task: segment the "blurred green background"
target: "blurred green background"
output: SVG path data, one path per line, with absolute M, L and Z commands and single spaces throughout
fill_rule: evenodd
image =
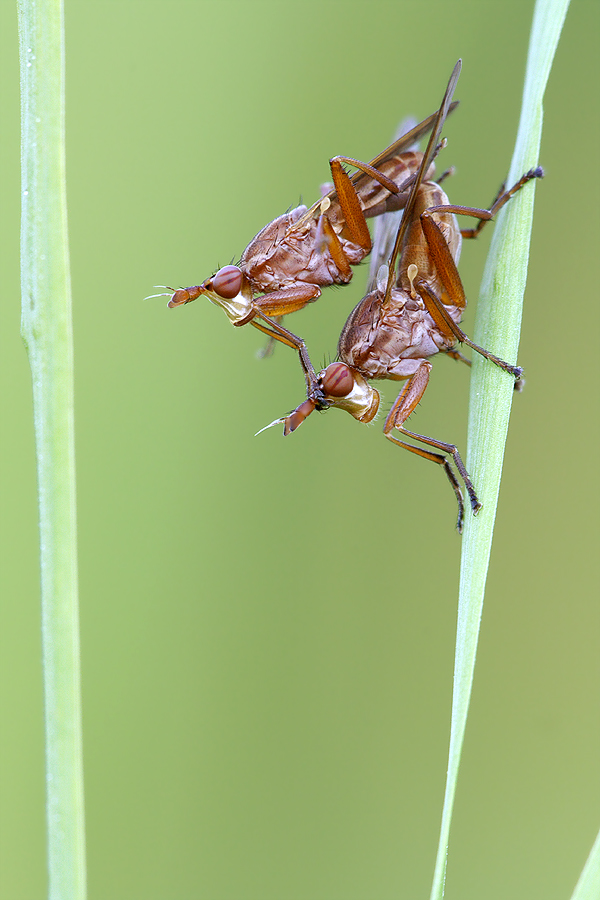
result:
M 255 358 L 263 338 L 251 328 L 238 331 L 207 301 L 169 312 L 164 299 L 141 302 L 156 283 L 193 285 L 234 259 L 263 225 L 301 198 L 312 203 L 334 153 L 369 159 L 387 144 L 401 119 L 434 111 L 456 58 L 464 63 L 442 165 L 458 168 L 448 187 L 453 202 L 487 206 L 507 171 L 515 138 L 532 8 L 530 2 L 417 2 L 85 2 L 66 2 L 68 190 L 74 309 L 84 731 L 90 900 L 380 900 L 429 897 L 447 762 L 460 540 L 454 530 L 455 501 L 442 472 L 382 440 L 380 423 L 367 429 L 339 412 L 315 417 L 285 442 L 277 429 L 254 438 L 255 431 L 302 400 L 302 381 L 295 355 L 280 346 L 269 361 Z M 547 93 L 541 160 L 548 176 L 538 187 L 520 359 L 528 384 L 514 403 L 469 724 L 450 847 L 447 900 L 569 897 L 600 823 L 598 695 L 598 275 L 598 3 L 578 0 L 569 11 Z M 44 798 L 36 509 L 29 370 L 19 335 L 19 104 L 15 4 L 1 0 L 2 204 L 2 529 L 0 894 L 13 900 L 45 897 Z M 441 358 L 413 426 L 465 448 L 468 371 Z M 346 289 L 332 290 L 288 323 L 306 338 L 316 363 L 332 356 L 345 317 L 365 291 L 365 266 Z M 475 302 L 491 229 L 463 252 L 461 272 Z M 472 330 L 474 301 L 465 320 Z

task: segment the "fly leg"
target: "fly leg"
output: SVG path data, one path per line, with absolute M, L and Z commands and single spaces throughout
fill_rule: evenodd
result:
M 422 279 L 415 280 L 415 286 L 426 306 L 427 310 L 434 320 L 437 326 L 449 339 L 453 338 L 461 343 L 465 343 L 485 358 L 514 377 L 518 382 L 522 377 L 524 371 L 521 367 L 511 365 L 473 342 L 460 327 L 450 316 L 441 300 L 433 290 L 429 284 Z
M 471 367 L 472 363 L 470 359 L 466 357 L 455 348 L 441 351 L 451 358 L 461 362 Z M 515 377 L 514 388 L 514 392 L 520 392 L 524 389 L 525 381 L 521 374 Z
M 382 186 L 392 195 L 405 195 L 415 178 L 414 171 L 400 185 L 373 166 L 351 157 L 337 156 L 329 160 L 335 192 L 345 221 L 343 232 L 345 237 L 363 249 L 366 255 L 373 247 L 362 203 L 352 180 L 343 167 L 343 163 L 349 164 Z M 349 267 L 348 262 L 340 264 L 335 251 L 331 246 L 331 241 L 337 241 L 339 248 L 338 253 L 343 253 L 339 240 L 327 218 L 326 212 L 329 200 L 324 198 L 321 208 L 321 215 L 319 219 L 319 229 L 322 239 L 326 240 L 331 253 L 341 271 Z
M 452 205 L 445 205 L 437 207 L 431 207 L 422 214 L 422 219 L 435 212 L 445 212 L 471 216 L 479 219 L 477 226 L 471 229 L 461 230 L 462 237 L 467 239 L 476 238 L 483 228 L 509 200 L 513 196 L 532 179 L 545 177 L 542 167 L 538 166 L 525 173 L 509 190 L 505 190 L 503 185 L 490 210 Z
M 329 160 L 335 190 L 346 222 L 348 236 L 362 247 L 371 250 L 361 241 L 366 240 L 366 217 L 372 217 L 386 211 L 393 211 L 403 208 L 408 198 L 408 193 L 417 178 L 417 168 L 401 182 L 395 181 L 376 168 L 374 163 L 387 160 L 375 160 L 370 165 L 356 159 L 339 155 Z M 386 189 L 395 200 L 389 199 L 384 211 L 379 204 L 364 211 L 353 183 L 341 164 L 346 163 L 356 168 Z M 445 139 L 432 148 L 427 169 L 431 165 L 441 149 L 447 145 Z M 454 172 L 454 168 L 446 170 L 437 180 L 438 184 Z M 423 178 L 428 174 L 424 169 Z M 410 170 L 407 160 L 407 172 Z M 455 108 L 453 103 L 450 108 Z
M 448 356 L 453 359 L 461 362 L 465 364 L 470 368 L 472 364 L 470 359 L 466 357 L 454 348 L 448 350 L 442 351 Z
M 428 460 L 435 462 L 443 467 L 457 498 L 458 510 L 457 528 L 460 534 L 463 528 L 464 514 L 464 503 L 460 484 L 445 454 L 449 454 L 453 459 L 467 491 L 473 513 L 477 514 L 482 507 L 478 499 L 471 480 L 455 445 L 439 441 L 432 438 L 409 431 L 404 427 L 404 423 L 420 401 L 427 386 L 432 366 L 429 362 L 423 361 L 414 375 L 410 377 L 392 407 L 386 419 L 383 430 L 386 437 L 397 445 Z M 438 453 L 418 447 L 400 440 L 391 433 L 394 428 L 408 437 L 442 452 Z
M 324 398 L 324 394 L 316 373 L 309 356 L 304 340 L 285 328 L 280 323 L 280 318 L 286 311 L 290 312 L 303 306 L 310 300 L 304 299 L 299 306 L 292 303 L 288 306 L 281 304 L 277 305 L 273 298 L 280 294 L 291 294 L 292 290 L 274 292 L 254 302 L 253 307 L 249 315 L 233 324 L 237 326 L 242 326 L 248 323 L 268 336 L 269 340 L 267 346 L 276 340 L 297 351 L 306 382 L 307 392 L 307 398 L 312 401 L 317 409 L 325 409 L 328 405 Z M 319 288 L 311 285 L 302 285 L 302 287 L 313 289 L 317 291 L 316 297 L 320 294 Z M 273 316 L 268 316 L 263 310 L 266 306 L 269 310 L 274 307 Z M 258 305 L 262 299 L 268 301 L 262 305 Z
M 268 358 L 273 354 L 275 347 L 276 343 L 276 339 L 274 336 L 270 336 L 266 342 L 263 347 L 256 351 L 256 354 L 259 359 L 264 359 Z M 274 320 L 279 324 L 281 323 L 283 317 L 278 317 Z
M 441 351 L 451 358 L 461 362 L 465 364 L 469 367 L 471 367 L 472 363 L 470 359 L 466 357 L 454 348 L 452 348 L 447 350 Z M 525 384 L 525 380 L 522 375 L 515 378 L 514 387 L 514 391 L 520 393 L 523 389 Z
M 399 185 L 382 172 L 370 165 L 349 157 L 338 156 L 330 159 L 330 166 L 334 188 L 344 220 L 343 236 L 362 249 L 365 256 L 371 251 L 372 243 L 362 203 L 352 180 L 341 163 L 347 163 L 353 166 L 385 188 L 391 195 L 400 194 L 406 191 L 406 184 Z M 327 211 L 332 203 L 328 195 L 321 200 L 317 231 L 316 246 L 322 251 L 327 248 L 341 274 L 349 281 L 351 277 L 351 267 L 340 240 L 327 215 Z M 407 181 L 408 184 L 414 176 L 410 176 Z M 303 219 L 296 223 L 297 227 Z

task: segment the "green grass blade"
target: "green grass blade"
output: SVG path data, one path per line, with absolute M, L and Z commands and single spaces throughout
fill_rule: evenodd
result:
M 22 334 L 27 348 L 32 374 L 40 521 L 40 548 L 45 714 L 49 897 L 53 900 L 83 900 L 86 893 L 81 732 L 73 416 L 73 355 L 65 180 L 64 89 L 64 29 L 62 0 L 22 0 L 18 3 L 22 113 L 22 225 L 21 236 Z
M 503 457 L 513 392 L 513 379 L 474 353 L 470 398 L 467 466 L 484 507 L 476 519 L 467 515 L 463 537 L 449 762 L 439 845 L 430 900 L 440 900 L 443 896 L 450 825 L 473 678 L 477 644 L 500 482 Z M 509 202 L 499 214 L 484 274 L 478 306 L 474 340 L 509 362 L 515 362 L 517 357 L 533 212 L 535 182 L 531 182 Z M 507 184 L 514 184 L 520 176 L 538 163 L 543 113 L 542 100 L 552 62 L 568 6 L 568 0 L 538 0 L 535 7 L 529 49 L 519 129 Z
M 571 900 L 596 900 L 600 895 L 600 832 L 599 832 L 574 891 Z

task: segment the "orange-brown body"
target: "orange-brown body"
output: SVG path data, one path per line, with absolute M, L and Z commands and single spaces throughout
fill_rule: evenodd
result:
M 463 529 L 464 503 L 460 483 L 449 461 L 451 457 L 467 491 L 473 514 L 482 507 L 456 445 L 409 431 L 405 424 L 424 395 L 432 368 L 429 358 L 442 351 L 469 364 L 456 347 L 463 342 L 514 378 L 517 385 L 522 375 L 521 367 L 508 363 L 471 341 L 459 326 L 466 297 L 457 267 L 463 238 L 474 238 L 512 196 L 530 181 L 544 175 L 540 167 L 529 170 L 508 190 L 502 188 L 489 210 L 450 204 L 440 184 L 428 180 L 426 171 L 438 142 L 461 66 L 460 60 L 452 72 L 420 170 L 405 205 L 401 223 L 388 217 L 377 238 L 372 260 L 371 289 L 349 316 L 338 341 L 338 360 L 319 372 L 320 404 L 310 397 L 288 415 L 275 421 L 284 423 L 284 434 L 290 434 L 317 408 L 327 406 L 343 409 L 363 423 L 371 422 L 379 408 L 380 396 L 368 381 L 376 379 L 402 380 L 406 381 L 386 417 L 383 429 L 385 437 L 396 445 L 443 467 L 455 493 L 458 504 L 457 530 Z M 455 214 L 470 216 L 478 220 L 477 227 L 460 230 Z M 395 238 L 391 254 L 389 236 L 394 233 Z M 388 264 L 377 265 L 387 257 Z M 418 443 L 407 443 L 406 437 Z
M 448 199 L 441 186 L 433 182 L 425 182 L 420 185 L 416 198 L 414 214 L 407 229 L 399 262 L 397 276 L 388 301 L 384 303 L 386 285 L 382 282 L 357 305 L 346 322 L 338 343 L 338 357 L 366 378 L 401 380 L 409 377 L 415 373 L 422 361 L 441 351 L 449 350 L 456 342 L 456 338 L 445 330 L 440 329 L 428 311 L 422 297 L 414 288 L 416 278 L 425 280 L 447 304 L 446 311 L 455 322 L 461 321 L 462 309 L 452 304 L 443 285 L 421 225 L 421 215 L 427 208 L 448 204 Z M 460 230 L 455 216 L 451 212 L 433 214 L 455 263 L 459 260 L 462 242 Z M 410 278 L 408 272 L 410 266 L 416 266 L 417 274 Z

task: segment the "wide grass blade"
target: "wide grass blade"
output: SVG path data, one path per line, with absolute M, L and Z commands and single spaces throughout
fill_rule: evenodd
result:
M 84 900 L 86 892 L 80 695 L 73 415 L 73 354 L 65 179 L 64 79 L 64 29 L 62 0 L 19 0 L 19 20 L 22 123 L 22 215 L 21 244 L 22 332 L 31 365 L 39 499 L 43 664 L 44 672 L 49 896 L 53 900 Z
M 471 691 L 482 609 L 513 390 L 513 378 L 474 354 L 471 384 L 467 466 L 484 507 L 477 517 L 467 516 L 463 537 L 449 762 L 439 845 L 430 900 L 439 900 L 443 897 L 450 825 Z M 534 180 L 515 196 L 499 214 L 484 274 L 478 306 L 474 340 L 510 363 L 516 363 L 530 243 L 535 186 Z M 534 10 L 519 128 L 507 185 L 515 183 L 522 174 L 538 164 L 543 114 L 542 102 L 546 84 L 568 6 L 568 0 L 538 0 Z

